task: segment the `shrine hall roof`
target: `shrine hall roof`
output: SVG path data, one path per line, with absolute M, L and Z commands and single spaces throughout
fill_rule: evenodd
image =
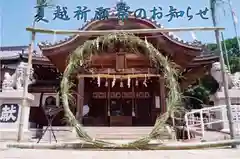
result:
M 165 33 L 161 33 L 162 35 L 171 41 L 178 44 L 188 48 L 199 50 L 201 50 L 202 43 L 199 41 L 188 42 L 183 40 L 173 33 L 172 32 L 169 32 Z M 42 49 L 49 49 L 61 46 L 69 42 L 74 41 L 77 37 L 78 39 L 79 35 L 75 35 L 67 37 L 65 39 L 57 41 L 54 43 L 47 42 L 49 41 L 39 43 L 39 47 Z M 128 19 L 131 20 L 138 20 L 142 22 L 140 23 L 146 23 L 150 24 L 153 28 L 165 28 L 161 24 L 154 20 L 149 17 L 146 19 L 139 18 L 135 17 L 133 12 L 129 12 L 129 16 Z M 81 28 L 78 28 L 78 30 L 88 30 L 89 26 L 94 25 L 95 25 L 95 22 L 101 22 L 100 20 L 96 20 L 93 18 L 85 23 Z M 108 18 L 109 20 L 113 19 L 117 19 L 117 12 L 113 8 L 109 14 L 110 17 Z M 105 20 L 101 21 L 104 22 L 104 21 Z
M 0 47 L 0 60 L 16 60 L 21 58 L 26 59 L 28 58 L 28 52 L 27 54 L 28 49 L 28 46 L 8 46 L 6 47 Z M 205 63 L 205 62 L 209 63 L 210 61 L 214 61 L 218 60 L 218 56 L 217 56 L 213 53 L 207 51 L 203 51 L 201 55 L 195 57 L 193 61 L 189 64 L 192 65 L 190 66 L 197 65 L 200 63 Z M 45 62 L 50 63 L 49 59 L 47 57 L 43 56 L 41 52 L 37 51 L 34 51 L 33 54 L 33 60 L 37 61 L 41 61 Z

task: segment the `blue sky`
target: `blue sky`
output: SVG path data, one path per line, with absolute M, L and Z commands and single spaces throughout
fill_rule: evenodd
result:
M 31 26 L 33 20 L 36 13 L 35 4 L 35 0 L 0 0 L 0 5 L 1 9 L 0 13 L 1 19 L 1 46 L 22 45 L 28 45 L 30 40 L 30 34 L 25 29 L 26 27 Z M 81 20 L 73 19 L 74 13 L 72 13 L 76 10 L 76 6 L 86 6 L 92 11 L 88 15 L 88 19 L 92 18 L 95 12 L 95 8 L 100 7 L 112 7 L 116 5 L 117 0 L 52 0 L 57 5 L 64 6 L 68 7 L 68 13 L 71 19 L 72 20 L 67 21 L 57 20 L 53 20 L 53 15 L 55 8 L 46 9 L 46 18 L 51 22 L 47 23 L 38 23 L 37 26 L 38 27 L 53 29 L 76 29 L 82 26 L 85 23 Z M 155 6 L 161 6 L 165 15 L 169 12 L 169 6 L 171 5 L 180 10 L 186 10 L 189 5 L 192 9 L 192 13 L 195 13 L 199 11 L 199 9 L 205 9 L 205 7 L 209 7 L 209 0 L 125 0 L 132 10 L 136 10 L 138 8 L 143 8 L 147 10 L 151 10 Z M 158 21 L 160 23 L 165 27 L 187 27 L 208 26 L 212 26 L 212 22 L 210 18 L 210 12 L 208 12 L 207 16 L 210 19 L 206 20 L 201 19 L 199 16 L 196 16 L 191 20 L 189 22 L 187 17 L 183 17 L 178 19 L 174 19 L 170 22 L 168 22 L 168 18 L 164 18 Z M 231 13 L 227 5 L 219 7 L 218 11 L 219 15 L 218 18 L 219 26 L 227 28 L 224 32 L 225 38 L 230 38 L 235 36 L 231 17 Z M 214 42 L 214 36 L 213 32 L 195 32 L 197 38 L 205 43 L 210 42 Z M 57 36 L 54 38 L 54 36 L 50 35 L 37 34 L 36 42 L 47 41 L 51 42 L 55 39 L 59 40 L 64 37 Z M 189 32 L 176 33 L 179 37 L 187 41 L 191 41 L 193 40 Z M 233 6 L 236 6 L 234 9 L 238 17 L 240 17 L 240 10 L 236 10 L 238 5 L 240 7 L 240 0 L 232 0 Z M 239 31 L 239 25 L 238 28 Z

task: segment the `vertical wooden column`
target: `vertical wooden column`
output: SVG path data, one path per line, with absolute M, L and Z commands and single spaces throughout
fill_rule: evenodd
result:
M 76 114 L 77 118 L 81 124 L 82 122 L 83 113 L 84 97 L 84 78 L 80 78 L 79 77 L 78 82 L 77 93 L 78 91 L 77 100 L 77 110 Z
M 159 102 L 161 106 L 160 108 L 161 110 L 161 114 L 165 113 L 167 109 L 166 106 L 166 102 L 165 87 L 165 79 L 163 77 L 159 77 L 159 81 L 160 89 L 159 87 L 160 91 L 159 89 L 160 93 L 160 98 L 159 99 L 160 101 Z
M 111 116 L 110 109 L 111 111 L 111 80 L 109 79 L 107 79 L 108 81 L 107 95 L 107 114 L 106 118 L 109 119 L 107 118 Z
M 132 117 L 135 117 L 136 115 L 135 101 L 135 95 L 134 97 L 135 92 L 134 87 L 134 81 L 131 79 L 132 95 Z

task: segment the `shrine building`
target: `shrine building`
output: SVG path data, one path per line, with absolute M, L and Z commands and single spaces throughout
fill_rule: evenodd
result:
M 150 58 L 140 53 L 135 53 L 127 52 L 119 45 L 113 49 L 91 57 L 91 67 L 95 75 L 100 74 L 108 74 L 116 76 L 138 74 L 142 74 L 147 76 L 130 79 L 112 79 L 91 77 L 90 72 L 88 77 L 80 78 L 76 78 L 75 82 L 76 86 L 74 89 L 74 101 L 72 110 L 80 122 L 85 126 L 153 126 L 157 116 L 165 112 L 167 108 L 166 107 L 167 90 L 164 77 L 159 69 L 152 67 Z M 62 74 L 66 68 L 68 56 L 78 47 L 84 44 L 85 41 L 94 39 L 97 37 L 76 35 L 54 43 L 39 43 L 39 51 L 33 52 L 34 84 L 29 85 L 29 92 L 35 96 L 35 99 L 31 106 L 29 121 L 32 127 L 40 124 L 46 126 L 47 122 L 42 107 L 47 103 L 47 99 L 52 98 L 57 106 L 61 106 L 61 101 L 59 97 L 59 87 Z M 177 64 L 183 78 L 179 79 L 179 84 L 182 90 L 186 89 L 190 85 L 194 83 L 208 72 L 214 62 L 218 61 L 218 57 L 210 53 L 203 44 L 198 41 L 186 42 L 180 39 L 172 33 L 166 33 L 142 34 L 135 35 L 143 39 L 147 38 L 147 40 L 165 56 Z M 113 11 L 107 20 L 93 20 L 86 23 L 80 30 L 113 30 L 136 29 L 148 29 L 163 28 L 160 24 L 150 20 L 137 18 L 133 16 L 129 16 L 124 22 L 118 20 L 118 19 Z M 20 61 L 28 61 L 28 46 L 14 46 L 12 47 L 2 47 L 0 51 L 1 57 L 1 82 L 3 81 L 4 73 L 8 71 L 11 75 Z M 53 125 L 58 126 L 66 125 L 63 121 L 64 113 L 60 112 L 54 120 Z M 148 77 L 149 74 L 158 74 L 160 77 Z

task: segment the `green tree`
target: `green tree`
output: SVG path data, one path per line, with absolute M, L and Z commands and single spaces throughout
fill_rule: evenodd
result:
M 228 39 L 221 43 L 225 43 L 226 45 L 225 56 L 224 56 L 225 58 L 225 62 L 226 60 L 226 56 L 228 56 L 229 62 L 231 73 L 240 72 L 240 53 L 238 48 L 237 37 L 230 39 Z M 207 46 L 209 50 L 214 51 L 216 53 L 218 49 L 217 48 L 217 44 L 208 44 Z M 222 46 L 224 46 L 223 44 Z M 225 63 L 227 63 L 226 61 Z M 224 51 L 224 48 L 223 49 Z
M 218 90 L 219 86 L 215 79 L 210 75 L 207 75 L 202 78 L 198 80 L 197 84 L 191 86 L 183 93 L 185 97 L 186 108 L 189 109 L 198 109 L 202 107 L 202 104 L 208 104 L 209 100 L 209 95 L 213 94 Z M 228 56 L 231 73 L 240 72 L 240 55 L 237 42 L 237 38 L 236 37 L 234 38 L 225 40 L 226 47 L 227 51 L 227 56 Z M 218 49 L 217 44 L 211 43 L 212 44 L 207 44 L 207 48 L 211 51 L 218 55 L 217 50 L 218 52 Z M 226 58 L 226 53 L 225 56 Z
M 184 96 L 187 97 L 185 101 L 187 108 L 193 109 L 197 109 L 202 107 L 202 104 L 208 104 L 209 100 L 209 95 L 215 93 L 219 87 L 219 86 L 215 79 L 210 75 L 207 75 L 201 79 L 198 80 L 198 85 L 194 85 L 189 87 L 184 93 Z M 238 49 L 237 38 L 233 38 L 235 39 L 229 39 L 225 41 L 226 46 L 228 51 L 227 53 L 230 65 L 230 68 L 232 72 L 236 72 L 236 71 L 240 70 L 240 62 Z M 223 0 L 210 0 L 210 6 L 213 25 L 215 27 L 217 27 L 217 10 L 219 6 L 225 3 Z M 218 48 L 220 35 L 218 31 L 215 31 L 215 34 L 216 40 L 218 44 L 208 44 L 207 46 L 209 50 L 215 52 L 219 57 L 219 50 Z
M 208 93 L 207 89 L 200 85 L 196 85 L 198 86 L 190 86 L 190 88 L 185 91 L 183 95 L 184 95 L 185 107 L 185 108 L 189 110 L 194 109 L 200 109 L 202 108 L 202 104 L 208 103 L 209 99 L 208 100 L 209 92 Z
M 215 79 L 210 75 L 205 75 L 201 80 L 200 78 L 197 85 L 192 85 L 183 93 L 184 97 L 185 104 L 187 109 L 198 109 L 202 108 L 203 103 L 204 104 L 208 105 L 210 100 L 209 97 L 210 95 L 215 93 L 218 90 L 219 86 L 219 85 Z
M 198 80 L 197 84 L 189 87 L 184 93 L 186 106 L 186 108 L 190 109 L 197 109 L 202 107 L 202 104 L 208 104 L 209 100 L 209 98 L 208 100 L 209 95 L 213 94 L 218 90 L 219 86 L 215 79 L 210 75 L 207 75 L 202 78 Z M 231 73 L 240 72 L 240 55 L 237 42 L 237 38 L 236 37 L 234 38 L 225 40 L 226 47 L 227 51 L 227 56 L 228 56 Z M 207 44 L 208 49 L 213 52 L 217 54 L 218 49 L 217 44 L 211 43 L 213 44 Z M 226 58 L 226 53 L 225 56 Z

